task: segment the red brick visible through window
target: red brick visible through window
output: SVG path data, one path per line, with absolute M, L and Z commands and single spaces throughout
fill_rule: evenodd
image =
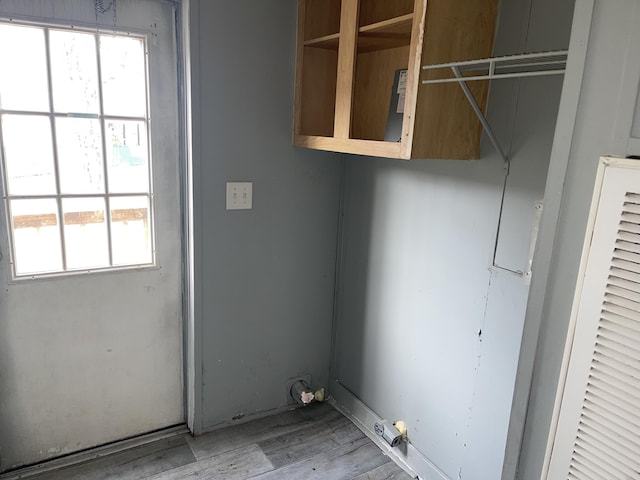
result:
M 13 217 L 13 229 L 26 228 L 37 228 L 42 227 L 53 226 L 57 225 L 57 218 L 55 214 L 38 214 L 34 215 L 21 215 Z
M 130 221 L 143 220 L 146 224 L 148 217 L 148 208 L 138 208 L 136 209 L 126 209 L 112 210 L 111 213 L 113 222 L 125 222 Z
M 49 214 L 19 215 L 13 217 L 13 229 L 26 228 L 38 228 L 57 225 L 57 219 L 55 214 Z M 64 221 L 65 225 L 83 225 L 97 223 L 104 223 L 105 219 L 104 211 L 88 211 L 84 212 L 70 212 L 64 214 Z M 112 210 L 112 222 L 144 221 L 146 225 L 148 217 L 148 211 L 145 207 L 135 209 L 124 209 Z
M 104 211 L 87 211 L 83 212 L 74 212 L 64 213 L 64 225 L 83 225 L 95 223 L 104 223 L 105 219 Z

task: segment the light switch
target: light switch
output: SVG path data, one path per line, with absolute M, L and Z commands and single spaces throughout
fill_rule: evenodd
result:
M 226 210 L 252 209 L 252 182 L 227 182 L 226 186 Z

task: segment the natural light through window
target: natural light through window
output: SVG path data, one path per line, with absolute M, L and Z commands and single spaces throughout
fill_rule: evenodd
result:
M 148 114 L 147 109 L 147 76 L 144 39 L 139 37 L 20 25 L 0 22 L 0 137 L 4 200 L 8 223 L 14 277 L 28 277 L 67 272 L 154 265 Z

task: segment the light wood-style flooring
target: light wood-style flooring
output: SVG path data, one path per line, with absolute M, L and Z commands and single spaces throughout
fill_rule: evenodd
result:
M 325 403 L 289 411 L 222 429 L 194 438 L 187 435 L 174 437 L 59 470 L 28 477 L 40 480 L 104 480 L 108 479 L 129 480 L 147 479 L 158 480 L 196 479 L 253 480 L 347 480 L 407 480 L 411 478 L 385 455 L 381 450 L 344 416 Z

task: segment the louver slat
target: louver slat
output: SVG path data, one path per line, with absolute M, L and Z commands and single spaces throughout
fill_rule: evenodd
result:
M 586 429 L 581 428 L 578 433 L 578 441 L 582 441 L 598 454 L 598 458 L 612 470 L 618 471 L 622 474 L 618 478 L 633 477 L 640 467 L 637 462 L 621 453 L 608 445 L 602 436 L 598 435 L 598 432 L 591 432 Z
M 631 311 L 631 315 L 638 314 L 638 310 L 640 307 L 640 303 L 636 302 L 628 295 L 624 291 L 622 295 L 618 295 L 609 293 L 605 293 L 604 300 L 605 300 L 604 307 L 606 309 L 607 302 L 626 308 Z
M 621 422 L 620 424 L 624 427 L 635 422 L 637 425 L 640 417 L 624 409 L 620 408 L 620 402 L 612 402 L 608 399 L 588 391 L 585 400 L 589 401 L 589 405 L 593 405 L 593 409 L 597 410 L 601 409 L 608 417 L 612 418 L 614 417 Z M 633 434 L 637 434 L 640 441 L 640 430 L 634 432 L 630 432 Z
M 640 285 L 640 274 L 633 271 L 638 268 L 637 264 L 633 264 L 629 263 L 627 266 L 629 268 L 622 267 L 618 267 L 617 263 L 620 261 L 612 261 L 613 268 L 611 270 L 611 275 L 620 278 L 633 282 Z
M 616 242 L 616 249 L 627 251 L 629 252 L 640 253 L 640 247 L 637 243 L 625 241 L 620 239 Z M 620 236 L 622 232 L 619 232 L 619 236 Z
M 640 295 L 640 284 L 621 278 L 617 277 L 612 274 L 609 278 L 609 283 L 608 288 L 616 287 L 632 292 L 636 293 Z
M 615 357 L 619 362 L 633 366 L 634 361 L 637 365 L 638 361 L 636 359 L 640 353 L 634 345 L 629 346 L 627 342 L 618 342 L 614 339 L 610 339 L 601 335 L 595 348 L 595 352 L 604 357 Z
M 636 292 L 632 290 L 627 289 L 612 281 L 611 277 L 609 280 L 609 285 L 607 285 L 606 292 L 620 297 L 627 296 L 625 297 L 635 302 L 640 303 L 640 292 Z
M 610 311 L 603 310 L 601 313 L 601 322 L 608 322 L 617 324 L 627 328 L 631 330 L 640 331 L 640 327 L 637 322 L 634 321 Z
M 636 203 L 632 197 L 627 197 L 627 203 L 626 201 L 621 210 L 625 213 L 636 213 L 640 215 L 640 206 L 637 202 Z
M 640 193 L 627 193 L 620 214 L 617 236 L 612 251 L 607 283 L 602 299 L 600 318 L 596 329 L 589 376 L 580 412 L 567 478 L 584 479 L 640 479 Z
M 598 337 L 606 340 L 610 340 L 636 351 L 633 355 L 633 359 L 637 355 L 640 344 L 640 332 L 632 328 L 625 328 L 619 324 L 604 321 L 598 333 Z
M 636 400 L 633 396 L 626 393 L 615 388 L 610 388 L 609 385 L 604 382 L 599 381 L 599 379 L 592 377 L 590 381 L 590 392 L 595 395 L 605 400 L 620 409 L 628 412 L 636 417 L 640 417 L 640 406 L 634 401 Z
M 633 425 L 626 421 L 626 419 L 614 412 L 608 410 L 594 403 L 587 395 L 585 398 L 583 406 L 583 416 L 594 419 L 596 421 L 610 425 L 618 431 L 620 435 L 635 441 L 640 441 L 640 429 L 637 425 Z
M 614 255 L 613 259 L 611 260 L 611 264 L 619 273 L 612 272 L 612 276 L 625 274 L 626 276 L 623 278 L 627 278 L 636 276 L 634 273 L 637 263 L 633 262 L 629 262 L 629 261 L 618 258 Z
M 574 449 L 574 460 L 587 470 L 594 473 L 596 478 L 606 480 L 618 480 L 618 477 L 611 473 L 609 469 L 600 463 L 584 445 L 580 442 L 576 442 Z
M 607 293 L 605 295 L 605 307 L 607 301 L 614 304 L 628 309 L 634 314 L 638 314 L 638 310 L 640 309 L 640 303 L 634 301 L 630 296 L 626 295 L 623 296 Z M 640 315 L 637 317 L 640 318 Z
M 622 224 L 618 236 L 618 240 L 636 244 L 640 244 L 640 234 L 632 232 L 628 232 L 624 230 Z M 634 224 L 629 224 L 632 225 Z
M 640 321 L 640 313 L 627 308 L 621 305 L 617 305 L 612 302 L 608 303 L 605 303 L 603 308 L 606 310 L 619 315 L 628 319 L 636 321 Z
M 621 222 L 620 225 L 620 231 L 623 232 L 629 232 L 637 234 L 640 234 L 640 224 L 628 222 Z
M 599 480 L 598 475 L 594 472 L 586 467 L 576 462 L 576 463 L 572 464 L 570 468 L 569 479 L 586 480 Z
M 624 454 L 630 457 L 636 456 L 636 450 L 628 446 L 630 443 L 615 430 L 604 424 L 583 416 L 580 423 L 583 428 L 593 432 L 597 431 L 608 444 L 619 450 Z
M 640 388 L 628 382 L 628 377 L 622 374 L 614 368 L 610 367 L 604 363 L 601 363 L 593 366 L 590 374 L 592 378 L 597 378 L 614 388 L 633 396 L 636 398 L 640 398 Z
M 640 214 L 634 213 L 626 213 L 626 212 L 621 215 L 621 221 L 639 225 L 640 225 Z
M 620 246 L 625 248 L 616 249 L 614 253 L 614 258 L 617 259 L 625 260 L 629 262 L 636 263 L 640 263 L 640 255 L 636 253 L 629 252 L 629 247 L 626 247 L 623 243 L 625 242 L 619 242 Z
M 607 366 L 613 370 L 617 370 L 617 375 L 613 376 L 621 382 L 629 386 L 637 388 L 633 381 L 633 375 L 638 374 L 638 369 L 612 358 L 600 355 L 599 353 L 595 352 L 594 356 L 594 360 L 592 368 L 595 370 L 605 370 L 600 367 Z

